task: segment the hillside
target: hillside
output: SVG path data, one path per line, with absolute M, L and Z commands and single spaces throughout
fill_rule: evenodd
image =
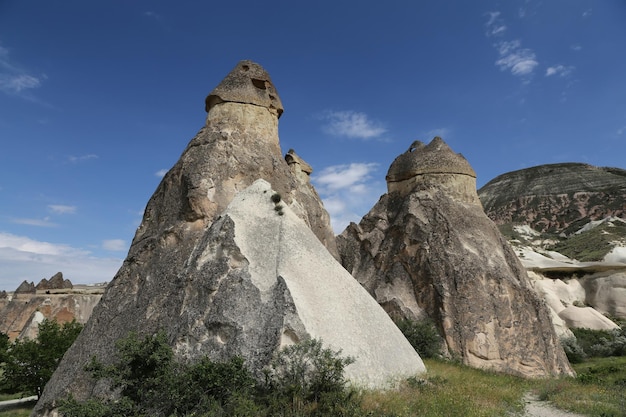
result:
M 543 165 L 502 174 L 490 181 L 479 190 L 479 197 L 488 216 L 499 225 L 512 224 L 526 224 L 536 231 L 557 234 L 564 233 L 568 235 L 575 232 L 590 221 L 600 220 L 610 216 L 622 218 L 626 218 L 626 169 L 598 167 L 580 163 L 562 163 L 558 164 Z
M 537 291 L 543 293 L 548 305 L 552 308 L 554 324 L 564 332 L 569 327 L 610 328 L 614 326 L 606 317 L 626 318 L 626 170 L 615 168 L 602 168 L 580 163 L 564 163 L 539 166 L 503 174 L 492 180 L 479 190 L 479 197 L 487 214 L 498 226 L 503 235 L 509 240 L 530 276 Z

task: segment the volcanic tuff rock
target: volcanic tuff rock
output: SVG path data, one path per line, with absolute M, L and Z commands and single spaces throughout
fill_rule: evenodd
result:
M 63 275 L 59 272 L 49 280 L 43 278 L 37 286 L 32 283 L 28 283 L 27 288 L 34 289 L 26 292 L 16 291 L 7 295 L 0 305 L 0 332 L 6 333 L 12 339 L 28 337 L 32 339 L 37 336 L 38 326 L 44 319 L 50 319 L 62 323 L 75 320 L 82 324 L 87 321 L 102 294 L 101 287 L 95 286 L 73 286 L 69 280 L 63 279 Z M 24 282 L 19 287 L 25 287 Z
M 559 233 L 564 231 L 568 234 L 583 226 L 590 220 L 599 220 L 611 216 L 626 218 L 626 170 L 615 168 L 602 168 L 580 163 L 563 163 L 538 166 L 503 174 L 490 181 L 477 192 L 488 216 L 498 224 L 528 224 L 536 231 Z
M 454 153 L 439 137 L 428 144 L 415 143 L 392 163 L 387 176 L 388 191 L 358 225 L 353 223 L 337 238 L 343 264 L 394 318 L 423 319 L 426 315 L 435 321 L 445 339 L 449 352 L 471 366 L 531 377 L 569 374 L 573 373 L 553 329 L 548 309 L 535 293 L 521 264 L 495 225 L 483 212 L 476 192 L 474 172 L 463 157 Z
M 332 257 L 320 247 L 323 242 L 330 253 L 338 256 L 327 213 L 302 176 L 282 158 L 278 141 L 277 122 L 282 106 L 268 75 L 261 67 L 251 61 L 242 61 L 208 97 L 206 103 L 208 113 L 206 124 L 189 144 L 177 163 L 165 176 L 147 205 L 142 223 L 137 231 L 127 257 L 83 330 L 48 383 L 33 415 L 52 415 L 56 401 L 71 392 L 78 400 L 109 392 L 106 384 L 95 384 L 83 369 L 94 355 L 107 364 L 113 360 L 115 341 L 133 331 L 141 335 L 165 331 L 178 357 L 193 359 L 205 355 L 217 360 L 240 354 L 256 373 L 281 345 L 309 337 L 320 337 L 371 367 L 370 372 L 355 364 L 351 376 L 368 384 L 380 384 L 388 372 L 395 372 L 399 368 L 391 366 L 387 372 L 377 367 L 367 351 L 378 352 L 380 363 L 389 365 L 389 360 L 401 357 L 402 374 L 423 369 L 418 357 L 405 352 L 407 343 L 388 322 L 376 322 L 374 329 L 389 337 L 387 342 L 378 337 L 373 345 L 368 323 L 348 321 L 355 313 L 342 311 L 342 302 L 367 318 L 380 321 L 380 314 L 355 305 L 345 290 L 356 291 L 333 267 Z M 270 200 L 270 187 L 282 197 L 276 207 Z M 303 225 L 308 226 L 321 243 L 317 246 Z M 265 192 L 263 202 L 258 202 L 260 186 Z M 266 180 L 255 185 L 247 192 L 243 192 L 258 179 Z M 366 303 L 357 293 L 359 302 Z

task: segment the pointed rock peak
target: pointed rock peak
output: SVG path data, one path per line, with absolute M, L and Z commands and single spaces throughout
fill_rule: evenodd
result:
M 289 150 L 285 156 L 285 159 L 289 166 L 294 170 L 293 165 L 298 165 L 296 169 L 305 173 L 309 175 L 313 172 L 313 168 L 301 158 L 299 157 L 293 149 L 289 149 Z
M 205 110 L 208 112 L 216 105 L 223 102 L 231 102 L 255 105 L 267 108 L 280 117 L 284 110 L 280 99 L 268 73 L 257 63 L 248 60 L 244 60 L 239 62 L 236 66 L 208 96 L 205 101 Z
M 419 175 L 428 174 L 456 174 L 465 175 L 476 178 L 476 174 L 466 159 L 460 154 L 455 153 L 440 137 L 435 137 L 428 145 L 424 145 L 421 141 L 415 141 L 406 152 L 397 157 L 391 165 L 388 172 L 386 179 L 388 183 L 403 181 Z

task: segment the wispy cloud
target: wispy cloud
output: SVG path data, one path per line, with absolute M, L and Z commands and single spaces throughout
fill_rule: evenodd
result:
M 486 35 L 489 37 L 494 36 L 498 36 L 503 35 L 507 28 L 503 20 L 499 11 L 493 12 L 487 12 L 488 20 L 486 26 L 487 30 Z
M 323 131 L 334 136 L 341 136 L 353 139 L 371 139 L 380 138 L 387 130 L 379 123 L 369 119 L 366 114 L 354 111 L 326 111 L 321 115 L 321 119 L 327 123 L 322 127 Z
M 367 213 L 378 199 L 386 190 L 384 183 L 376 180 L 372 174 L 378 169 L 379 163 L 352 163 L 350 164 L 330 166 L 325 168 L 318 174 L 314 175 L 312 179 L 318 191 L 331 218 L 332 227 L 336 233 L 341 233 L 350 222 L 358 222 L 363 215 Z
M 143 12 L 143 15 L 149 18 L 155 19 L 155 20 L 159 21 L 162 19 L 161 15 L 153 11 L 147 11 Z
M 49 217 L 44 217 L 43 219 L 29 218 L 11 218 L 11 222 L 15 224 L 19 224 L 31 226 L 42 227 L 58 227 L 58 224 L 51 222 Z
M 626 133 L 626 126 L 622 126 L 624 127 L 619 128 L 616 133 L 618 134 L 616 135 L 621 135 L 625 133 Z
M 48 209 L 54 213 L 57 214 L 75 214 L 77 209 L 77 207 L 75 206 L 63 205 L 48 205 Z
M 169 171 L 166 169 L 161 169 L 155 173 L 155 177 L 156 176 L 160 178 L 163 178 L 166 174 Z
M 486 23 L 486 37 L 491 38 L 499 39 L 495 42 L 494 46 L 498 53 L 499 57 L 494 64 L 503 71 L 510 71 L 512 75 L 520 77 L 526 82 L 528 82 L 535 69 L 539 64 L 535 52 L 531 49 L 527 48 L 523 48 L 520 40 L 507 40 L 501 39 L 507 30 L 507 26 L 505 25 L 500 12 L 487 12 L 488 19 Z M 524 13 L 519 15 L 524 18 Z
M 24 280 L 37 282 L 43 278 L 48 278 L 59 271 L 63 272 L 64 276 L 76 283 L 87 284 L 108 281 L 112 279 L 122 263 L 122 259 L 106 258 L 95 257 L 88 251 L 64 244 L 45 242 L 21 236 L 0 232 L 0 274 L 0 290 L 14 290 Z
M 98 159 L 98 155 L 92 154 L 85 154 L 87 155 L 73 156 L 68 156 L 68 161 L 72 163 L 77 163 L 93 159 Z
M 0 46 L 0 91 L 6 94 L 22 96 L 25 91 L 40 87 L 43 79 L 47 79 L 45 75 L 37 77 L 29 73 L 11 59 L 9 49 L 1 45 Z
M 121 239 L 112 239 L 108 240 L 104 240 L 102 243 L 102 248 L 109 251 L 124 251 L 129 248 L 128 247 L 125 241 Z
M 503 41 L 498 43 L 497 47 L 500 58 L 496 61 L 496 65 L 503 71 L 510 70 L 513 75 L 518 76 L 530 76 L 538 65 L 535 53 L 530 49 L 521 47 L 521 43 L 518 39 L 512 41 Z
M 546 71 L 545 76 L 549 77 L 550 76 L 556 76 L 565 77 L 569 75 L 573 72 L 575 68 L 572 66 L 557 65 L 555 66 L 548 67 Z

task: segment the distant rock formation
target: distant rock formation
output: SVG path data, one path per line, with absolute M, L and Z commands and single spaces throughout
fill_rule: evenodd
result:
M 369 301 L 336 261 L 323 248 L 338 257 L 334 236 L 321 202 L 308 182 L 306 165 L 292 152 L 283 160 L 278 140 L 277 123 L 282 111 L 282 105 L 269 76 L 258 64 L 243 60 L 206 99 L 207 123 L 189 144 L 177 163 L 165 176 L 150 200 L 127 257 L 83 330 L 54 373 L 35 409 L 34 415 L 52 415 L 56 401 L 71 392 L 77 400 L 110 393 L 105 385 L 96 385 L 83 368 L 95 354 L 104 364 L 112 361 L 117 340 L 134 331 L 141 335 L 165 331 L 177 355 L 192 360 L 206 354 L 215 361 L 237 355 L 244 357 L 248 366 L 257 374 L 279 347 L 309 337 L 317 337 L 357 359 L 348 372 L 352 378 L 369 386 L 381 385 L 387 375 L 415 373 L 423 370 L 423 366 L 404 338 L 374 302 Z
M 599 220 L 612 216 L 626 219 L 626 169 L 598 167 L 580 163 L 561 163 L 538 166 L 502 174 L 487 183 L 478 192 L 486 214 L 498 224 L 526 224 L 540 232 L 565 233 L 570 234 L 583 226 L 591 220 Z
M 33 294 L 36 292 L 36 288 L 33 282 L 29 282 L 25 280 L 18 287 L 15 291 L 16 294 Z
M 564 329 L 579 327 L 599 329 L 615 328 L 616 324 L 603 315 L 626 319 L 626 170 L 618 168 L 602 168 L 580 163 L 561 163 L 538 166 L 503 174 L 490 181 L 478 191 L 480 199 L 489 217 L 496 222 L 512 244 L 522 263 L 527 269 L 537 291 L 545 298 L 553 313 L 553 319 L 558 333 Z M 563 298 L 563 289 L 577 287 L 576 299 Z
M 543 377 L 553 375 L 569 375 L 573 373 L 552 326 L 548 309 L 533 290 L 525 271 L 509 245 L 482 209 L 476 192 L 474 171 L 462 155 L 454 153 L 440 137 L 425 145 L 417 141 L 393 162 L 387 175 L 388 191 L 358 224 L 351 223 L 337 239 L 343 264 L 379 302 L 393 318 L 418 320 L 428 316 L 437 323 L 451 355 L 460 358 L 466 365 L 529 377 Z
M 0 304 L 0 331 L 8 335 L 11 340 L 19 338 L 36 338 L 38 331 L 38 325 L 45 319 L 55 320 L 60 323 L 70 322 L 75 320 L 82 324 L 88 320 L 95 306 L 98 302 L 103 292 L 103 288 L 96 286 L 77 286 L 75 289 L 70 280 L 64 279 L 62 273 L 58 272 L 50 280 L 42 279 L 39 284 L 23 282 L 14 293 L 5 293 L 5 297 Z
M 49 290 L 66 289 L 70 289 L 74 287 L 70 280 L 64 279 L 62 272 L 58 272 L 48 280 L 44 278 L 40 282 L 36 287 L 36 290 Z

